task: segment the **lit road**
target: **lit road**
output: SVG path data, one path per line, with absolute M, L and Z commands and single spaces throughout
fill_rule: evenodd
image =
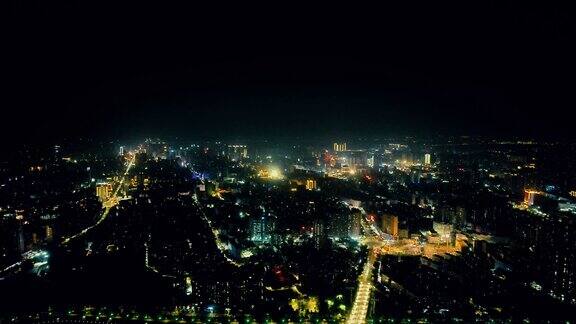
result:
M 48 264 L 48 260 L 49 256 L 48 252 L 41 250 L 31 250 L 22 254 L 22 260 L 11 265 L 5 268 L 0 270 L 0 274 L 6 273 L 12 270 L 17 270 L 25 261 L 29 260 L 33 262 L 33 267 L 32 271 L 37 274 L 46 271 Z M 0 277 L 0 281 L 4 278 Z
M 377 259 L 374 249 L 371 249 L 367 261 L 366 261 L 362 272 L 358 279 L 358 286 L 355 299 L 350 313 L 346 323 L 352 324 L 361 323 L 366 323 L 366 319 L 373 285 L 372 284 L 372 273 L 374 268 L 374 264 Z
M 193 199 L 197 207 L 200 212 L 202 219 L 208 224 L 209 228 L 213 235 L 214 240 L 217 247 L 226 261 L 230 264 L 236 267 L 241 267 L 242 264 L 234 260 L 229 257 L 226 251 L 228 250 L 225 244 L 220 240 L 219 236 L 219 232 L 212 224 L 212 223 L 200 205 L 200 204 L 196 195 L 194 194 Z
M 123 185 L 128 174 L 135 162 L 135 154 L 128 164 L 124 173 L 123 174 L 121 179 L 118 185 L 107 202 L 104 203 L 104 209 L 101 214 L 97 222 L 74 235 L 68 237 L 63 240 L 62 244 L 66 244 L 75 239 L 86 234 L 87 232 L 101 224 L 107 217 L 112 207 L 114 207 L 116 204 L 112 202 L 118 202 L 118 194 Z M 111 201 L 112 203 L 107 203 Z
M 382 232 L 374 223 L 369 221 L 363 208 L 357 206 L 356 209 L 360 210 L 363 216 L 361 220 L 361 224 L 364 234 L 360 242 L 369 247 L 368 257 L 364 265 L 363 270 L 358 279 L 358 286 L 354 302 L 351 310 L 346 321 L 349 324 L 366 323 L 366 319 L 368 312 L 373 286 L 372 282 L 373 278 L 372 273 L 376 262 L 378 258 L 376 253 L 384 246 L 390 244 L 394 241 L 392 237 Z

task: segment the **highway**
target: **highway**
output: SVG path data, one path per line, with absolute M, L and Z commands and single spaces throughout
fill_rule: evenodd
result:
M 64 245 L 77 238 L 86 234 L 87 232 L 101 224 L 107 217 L 110 211 L 116 204 L 104 202 L 104 208 L 97 222 L 90 226 L 84 229 L 78 233 L 68 237 L 63 240 L 62 243 Z M 121 179 L 118 185 L 112 194 L 108 201 L 112 201 L 113 202 L 118 200 L 118 194 L 120 190 L 125 182 L 126 177 L 133 166 L 135 162 L 135 154 L 129 162 L 124 173 L 123 174 Z

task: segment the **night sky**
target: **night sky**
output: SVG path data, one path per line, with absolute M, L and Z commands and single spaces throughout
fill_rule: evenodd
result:
M 545 137 L 574 138 L 570 110 L 574 108 L 575 24 L 571 11 L 566 8 L 483 2 L 477 5 L 445 2 L 411 3 L 401 7 L 271 6 L 252 6 L 221 4 L 214 7 L 158 7 L 140 2 L 122 5 L 98 2 L 14 2 L 10 4 L 7 39 L 3 40 L 2 76 L 4 80 L 2 140 L 16 142 L 57 141 L 63 138 L 90 137 L 97 139 L 130 138 L 141 136 L 178 136 L 182 138 L 243 138 L 371 136 L 455 134 L 510 135 Z

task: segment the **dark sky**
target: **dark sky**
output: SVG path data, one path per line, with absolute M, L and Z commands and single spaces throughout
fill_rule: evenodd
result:
M 573 13 L 568 8 L 512 4 L 500 1 L 471 4 L 431 1 L 383 7 L 291 6 L 254 6 L 219 4 L 213 7 L 148 5 L 142 3 L 93 2 L 13 1 L 7 21 L 9 36 L 3 41 L 2 76 L 4 81 L 2 139 L 12 141 L 57 141 L 64 137 L 124 138 L 138 136 L 225 137 L 272 137 L 281 136 L 320 137 L 361 135 L 373 136 L 403 134 L 478 134 L 574 137 L 570 112 L 574 105 L 575 25 Z

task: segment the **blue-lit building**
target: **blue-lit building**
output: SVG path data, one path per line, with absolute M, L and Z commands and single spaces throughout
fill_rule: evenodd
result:
M 275 224 L 274 220 L 270 217 L 265 216 L 262 216 L 251 219 L 249 223 L 249 229 L 250 239 L 252 242 L 261 244 L 266 243 L 270 243 L 271 241 L 273 232 L 275 228 Z

